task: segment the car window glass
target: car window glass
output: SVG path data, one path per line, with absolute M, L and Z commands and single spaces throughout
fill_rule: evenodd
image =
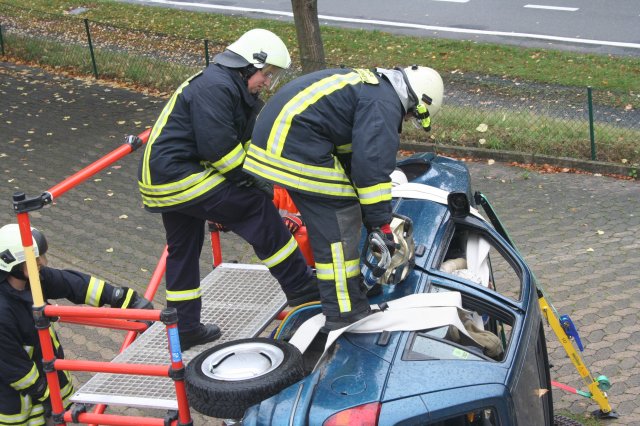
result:
M 453 234 L 442 262 L 437 267 L 440 271 L 453 275 L 471 285 L 479 285 L 492 289 L 504 296 L 516 301 L 520 301 L 521 295 L 522 281 L 520 275 L 513 266 L 500 247 L 490 236 L 476 229 L 457 226 Z

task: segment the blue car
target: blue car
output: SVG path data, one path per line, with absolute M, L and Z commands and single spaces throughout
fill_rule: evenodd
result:
M 370 303 L 376 312 L 350 328 L 327 334 L 321 331 L 323 318 L 318 304 L 305 305 L 292 310 L 270 337 L 261 337 L 224 343 L 200 354 L 187 365 L 186 379 L 190 405 L 200 412 L 242 425 L 484 425 L 529 425 L 578 424 L 566 418 L 554 417 L 546 342 L 534 276 L 504 230 L 484 195 L 472 192 L 469 171 L 462 162 L 425 152 L 398 162 L 401 178 L 393 188 L 395 233 L 405 246 L 399 262 L 385 263 L 383 250 L 371 250 L 376 241 L 363 239 L 363 271 L 371 284 Z

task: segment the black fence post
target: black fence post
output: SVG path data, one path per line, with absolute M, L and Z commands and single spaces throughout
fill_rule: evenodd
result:
M 5 55 L 4 46 L 4 44 L 2 32 L 2 27 L 0 24 L 0 53 L 3 57 Z
M 591 148 L 591 160 L 596 160 L 596 153 L 595 138 L 594 127 L 593 112 L 592 91 L 592 87 L 588 85 L 587 89 L 588 99 L 589 123 L 590 136 Z
M 84 21 L 87 36 L 89 47 L 92 64 L 94 76 L 97 80 L 98 78 L 98 74 L 96 62 L 92 43 L 90 31 L 89 26 L 89 22 L 87 18 L 85 18 Z
M 205 59 L 206 66 L 210 65 L 209 64 L 209 52 L 208 43 L 208 39 L 205 39 L 204 41 Z

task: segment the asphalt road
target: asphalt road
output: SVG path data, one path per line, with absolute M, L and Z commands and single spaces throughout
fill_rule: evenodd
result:
M 507 2 L 500 0 L 433 0 L 419 1 L 401 0 L 390 3 L 385 0 L 369 0 L 365 3 L 340 0 L 318 0 L 318 11 L 321 24 L 379 30 L 424 37 L 433 37 L 513 45 L 537 48 L 548 48 L 598 54 L 610 54 L 640 56 L 640 8 L 635 0 L 618 0 L 613 4 L 596 0 L 524 0 Z M 129 2 L 260 18 L 292 20 L 291 1 L 242 0 L 232 1 L 202 0 L 120 0 Z

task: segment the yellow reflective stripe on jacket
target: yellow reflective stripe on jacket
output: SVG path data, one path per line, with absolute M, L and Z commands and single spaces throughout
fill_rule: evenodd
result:
M 20 379 L 10 384 L 11 387 L 18 391 L 26 389 L 36 383 L 40 375 L 35 364 L 33 364 L 31 370 Z
M 218 174 L 213 174 L 212 176 L 194 186 L 188 191 L 181 192 L 171 196 L 157 197 L 151 197 L 141 190 L 141 193 L 144 204 L 149 207 L 166 207 L 175 205 L 190 201 L 204 194 L 224 181 L 224 177 Z
M 166 290 L 166 300 L 176 302 L 184 301 L 193 300 L 200 298 L 202 293 L 200 287 L 195 289 L 175 291 Z
M 251 144 L 243 166 L 246 170 L 256 174 L 270 181 L 276 182 L 288 187 L 315 193 L 343 197 L 357 198 L 356 193 L 339 161 L 334 161 L 334 168 L 312 166 L 280 157 L 274 156 Z
M 23 348 L 24 350 L 27 354 L 30 359 L 33 357 L 34 350 L 34 346 L 26 345 L 24 345 Z
M 31 397 L 28 395 L 22 395 L 21 393 L 20 398 L 21 405 L 20 412 L 17 414 L 9 415 L 0 413 L 0 425 L 25 426 L 39 426 L 45 424 L 43 404 L 32 404 Z
M 273 268 L 282 262 L 287 258 L 297 249 L 298 245 L 293 235 L 288 242 L 279 250 L 274 254 L 266 259 L 261 261 L 269 268 Z
M 332 260 L 334 272 L 334 277 L 335 289 L 340 312 L 342 313 L 351 311 L 351 304 L 347 286 L 346 268 L 342 246 L 341 242 L 331 243 Z
M 333 168 L 327 167 L 310 165 L 271 154 L 263 149 L 252 144 L 249 148 L 247 155 L 253 157 L 255 161 L 260 161 L 278 168 L 294 173 L 301 176 L 306 176 L 324 180 L 333 181 L 350 184 L 350 181 L 339 161 L 334 158 L 334 164 Z
M 243 144 L 238 144 L 233 150 L 219 160 L 212 163 L 212 166 L 216 168 L 220 173 L 225 173 L 237 167 L 241 166 L 244 160 L 246 153 L 242 145 Z
M 386 182 L 363 188 L 357 188 L 358 196 L 361 204 L 366 205 L 373 204 L 385 201 L 390 201 L 392 198 L 391 190 L 392 186 L 391 182 Z
M 336 146 L 336 150 L 338 154 L 341 154 L 352 153 L 352 144 L 350 143 L 348 144 L 347 144 Z
M 89 283 L 86 294 L 84 303 L 88 305 L 96 307 L 99 306 L 100 299 L 104 288 L 105 282 L 102 280 L 92 276 Z
M 183 89 L 196 77 L 202 73 L 202 71 L 197 73 L 189 78 L 179 86 L 163 109 L 155 123 L 150 134 L 146 149 L 144 151 L 144 158 L 142 164 L 143 169 L 141 174 L 143 183 L 147 184 L 151 184 L 151 177 L 149 165 L 149 158 L 151 154 L 151 150 L 153 143 L 157 138 L 166 124 L 167 120 L 175 105 L 178 95 L 182 93 Z
M 271 130 L 267 144 L 267 151 L 277 156 L 281 155 L 292 122 L 295 116 L 301 113 L 307 108 L 323 97 L 350 84 L 353 85 L 364 82 L 358 72 L 352 72 L 347 74 L 336 74 L 320 80 L 314 83 L 300 92 L 287 102 L 280 112 Z
M 215 173 L 215 170 L 208 168 L 207 169 L 188 176 L 178 181 L 161 184 L 148 185 L 142 182 L 137 182 L 141 192 L 145 194 L 156 196 L 171 194 L 185 190 L 203 181 Z

